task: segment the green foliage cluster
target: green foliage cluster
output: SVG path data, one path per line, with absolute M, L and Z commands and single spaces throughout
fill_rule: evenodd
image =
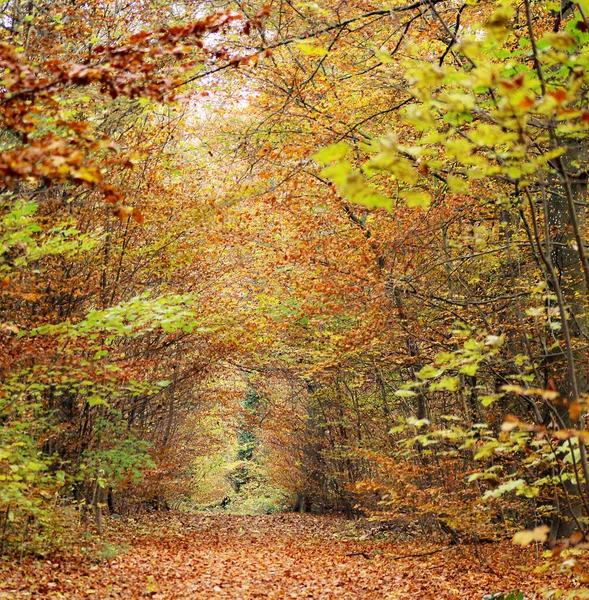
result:
M 27 524 L 34 522 L 42 527 L 49 525 L 53 520 L 56 503 L 65 483 L 65 472 L 55 467 L 53 458 L 42 452 L 38 441 L 47 432 L 48 422 L 44 417 L 39 404 L 31 403 L 25 405 L 11 406 L 4 398 L 0 398 L 0 408 L 4 421 L 0 430 L 0 548 L 5 551 L 15 545 L 21 545 L 31 533 L 27 528 Z

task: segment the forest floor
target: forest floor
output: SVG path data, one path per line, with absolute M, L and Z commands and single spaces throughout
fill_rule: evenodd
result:
M 539 589 L 571 586 L 570 581 L 553 572 L 537 573 L 533 571 L 541 562 L 535 548 L 519 549 L 506 540 L 500 544 L 460 545 L 427 556 L 397 557 L 431 551 L 444 547 L 444 543 L 394 539 L 395 535 L 362 533 L 354 524 L 332 516 L 195 514 L 167 513 L 135 519 L 109 520 L 105 537 L 77 541 L 67 554 L 0 562 L 0 598 L 94 599 L 121 598 L 247 600 L 256 598 L 334 600 L 391 599 L 482 599 L 485 594 L 516 589 L 523 591 L 526 599 L 540 598 Z

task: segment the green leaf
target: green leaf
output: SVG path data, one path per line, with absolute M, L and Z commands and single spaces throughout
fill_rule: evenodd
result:
M 504 396 L 504 394 L 489 394 L 491 395 L 487 395 L 479 396 L 478 398 L 483 406 L 486 407 L 490 406 L 492 404 L 497 400 Z
M 406 425 L 402 424 L 404 425 L 399 425 L 394 427 L 389 430 L 389 434 L 393 434 L 398 433 L 402 431 L 406 430 Z
M 351 150 L 348 144 L 342 141 L 336 144 L 334 144 L 320 150 L 311 157 L 314 161 L 320 164 L 327 164 L 341 159 L 348 155 Z
M 391 199 L 373 190 L 367 186 L 366 188 L 359 190 L 355 193 L 349 195 L 349 199 L 353 202 L 370 208 L 384 208 L 390 210 L 392 205 Z M 344 193 L 346 191 L 344 187 Z
M 454 354 L 445 352 L 440 352 L 435 355 L 435 363 L 441 365 L 453 362 L 456 358 Z
M 422 427 L 430 425 L 432 423 L 427 419 L 417 419 L 414 417 L 410 417 L 407 419 L 407 423 L 417 428 L 418 429 L 422 428 Z
M 505 494 L 509 492 L 518 490 L 524 487 L 526 484 L 525 480 L 521 479 L 515 479 L 502 484 L 495 489 L 487 491 L 482 498 L 487 499 L 491 497 L 498 498 Z
M 462 373 L 469 376 L 473 376 L 477 373 L 479 366 L 477 363 L 471 363 L 473 364 L 468 364 L 464 366 L 460 369 L 460 373 Z
M 431 203 L 431 196 L 426 192 L 401 192 L 401 197 L 404 198 L 409 208 L 419 207 L 425 209 L 429 207 Z
M 474 460 L 479 460 L 483 458 L 488 458 L 492 457 L 496 449 L 500 442 L 495 441 L 491 441 L 480 448 L 474 457 Z
M 539 496 L 540 492 L 540 488 L 533 486 L 525 485 L 515 493 L 519 496 L 524 496 L 531 499 Z
M 352 165 L 346 161 L 342 161 L 331 165 L 325 168 L 321 171 L 321 175 L 327 178 L 341 188 L 346 185 L 349 176 L 352 171 Z
M 442 378 L 439 382 L 435 382 L 430 385 L 430 391 L 447 390 L 453 392 L 459 389 L 460 385 L 460 381 L 459 378 L 447 376 Z
M 423 379 L 431 379 L 437 377 L 443 373 L 443 369 L 437 369 L 430 365 L 426 365 L 416 374 L 418 378 Z
M 416 393 L 410 390 L 402 389 L 398 389 L 400 390 L 395 391 L 395 396 L 402 397 L 413 397 L 417 395 Z
M 109 406 L 106 400 L 105 399 L 95 395 L 87 397 L 87 402 L 90 407 L 101 405 Z

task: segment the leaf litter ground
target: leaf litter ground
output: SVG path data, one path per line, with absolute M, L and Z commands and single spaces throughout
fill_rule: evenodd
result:
M 106 536 L 91 553 L 82 543 L 66 554 L 0 563 L 0 598 L 94 599 L 125 598 L 250 600 L 258 598 L 279 599 L 350 600 L 373 599 L 482 599 L 484 594 L 517 589 L 524 591 L 527 599 L 540 598 L 537 590 L 548 587 L 571 588 L 571 581 L 554 573 L 534 574 L 539 559 L 536 548 L 517 549 L 508 541 L 480 546 L 462 545 L 426 556 L 396 558 L 409 554 L 425 553 L 444 546 L 422 540 L 402 541 L 363 535 L 350 523 L 333 516 L 291 515 L 168 514 L 116 521 L 111 518 Z

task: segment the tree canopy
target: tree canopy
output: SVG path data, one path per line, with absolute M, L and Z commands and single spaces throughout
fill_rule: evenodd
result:
M 589 522 L 588 402 L 589 394 L 587 196 L 589 108 L 589 2 L 455 0 L 300 2 L 292 0 L 207 2 L 8 0 L 0 3 L 0 175 L 0 555 L 43 551 L 62 516 L 75 514 L 102 533 L 105 516 L 169 508 L 262 511 L 338 512 L 411 522 L 425 534 L 438 531 L 454 541 L 511 538 L 516 545 L 547 544 L 546 568 L 566 566 L 581 583 Z

